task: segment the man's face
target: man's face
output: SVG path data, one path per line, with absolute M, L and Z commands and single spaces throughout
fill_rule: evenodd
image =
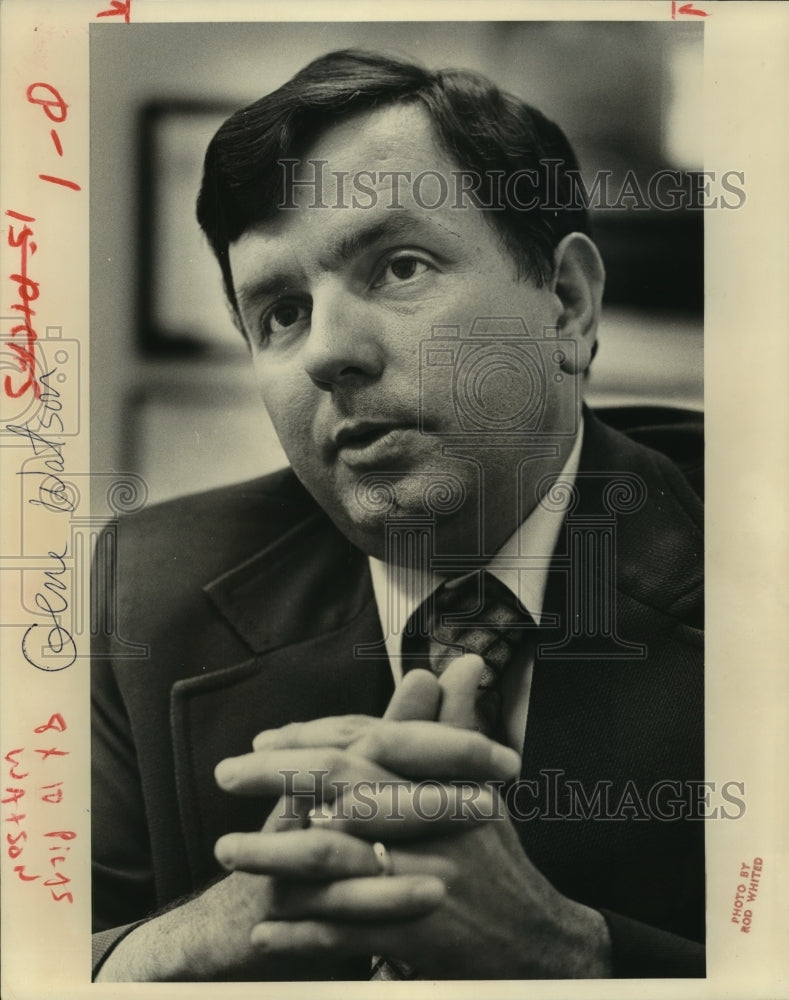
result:
M 314 207 L 315 188 L 295 188 L 294 207 L 243 234 L 230 248 L 230 263 L 240 311 L 267 410 L 297 476 L 346 535 L 367 552 L 384 558 L 385 518 L 430 513 L 438 506 L 437 549 L 447 553 L 496 551 L 534 503 L 534 484 L 546 473 L 562 468 L 573 437 L 554 433 L 575 425 L 578 405 L 577 376 L 560 373 L 555 352 L 542 386 L 536 389 L 532 371 L 506 361 L 512 354 L 512 317 L 523 319 L 531 351 L 542 342 L 544 329 L 555 328 L 563 307 L 554 291 L 517 276 L 515 263 L 482 211 L 467 202 L 458 208 L 453 192 L 441 199 L 437 182 L 426 179 L 420 189 L 390 174 L 394 171 L 438 171 L 450 182 L 454 166 L 436 145 L 425 110 L 412 104 L 356 115 L 327 130 L 312 146 L 295 176 L 311 180 L 316 170 L 307 160 L 325 160 L 323 207 Z M 428 370 L 421 363 L 435 327 L 457 327 L 462 342 L 481 318 L 492 363 L 475 366 L 474 384 L 461 386 L 466 401 L 492 413 L 491 427 L 474 427 L 464 451 L 464 428 L 451 368 Z M 529 407 L 535 392 L 541 393 L 539 423 L 528 436 L 502 434 L 497 419 Z M 491 317 L 509 317 L 497 339 Z M 382 503 L 374 483 L 384 482 L 390 504 Z M 375 190 L 375 198 L 357 188 L 361 170 L 363 185 Z

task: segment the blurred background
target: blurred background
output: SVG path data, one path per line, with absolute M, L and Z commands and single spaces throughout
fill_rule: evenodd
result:
M 386 51 L 434 68 L 454 66 L 483 72 L 557 121 L 575 146 L 587 183 L 601 170 L 612 171 L 608 198 L 627 207 L 593 212 L 593 228 L 607 267 L 606 310 L 587 398 L 594 404 L 655 403 L 700 410 L 703 399 L 703 213 L 697 209 L 662 211 L 619 196 L 629 169 L 645 193 L 650 177 L 663 168 L 681 171 L 686 189 L 703 165 L 703 25 L 672 22 L 511 22 L 155 24 L 91 26 L 91 468 L 143 476 L 151 502 L 258 475 L 286 464 L 259 398 L 242 340 L 231 324 L 222 293 L 219 271 L 196 225 L 194 210 L 205 146 L 227 114 L 282 84 L 312 58 L 333 49 L 354 46 Z

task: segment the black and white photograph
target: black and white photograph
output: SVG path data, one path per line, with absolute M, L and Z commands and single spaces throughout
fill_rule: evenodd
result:
M 776 339 L 787 296 L 779 290 L 749 346 L 739 320 L 787 255 L 766 242 L 758 269 L 735 234 L 771 217 L 761 199 L 767 167 L 730 132 L 746 114 L 715 95 L 718 69 L 738 49 L 753 68 L 747 35 L 714 22 L 724 4 L 654 4 L 654 17 L 595 2 L 569 12 L 539 4 L 474 18 L 436 3 L 400 20 L 271 17 L 209 14 L 206 5 L 163 4 L 153 16 L 142 0 L 85 14 L 80 105 L 43 67 L 18 99 L 43 132 L 35 178 L 47 201 L 6 196 L 3 457 L 17 502 L 4 584 L 21 595 L 4 621 L 26 716 L 3 737 L 11 892 L 71 915 L 86 990 L 109 996 L 134 984 L 246 984 L 265 997 L 298 982 L 311 992 L 400 980 L 411 996 L 450 995 L 460 981 L 495 995 L 548 994 L 555 979 L 573 996 L 625 996 L 635 980 L 643 995 L 762 996 L 779 978 L 782 825 L 774 814 L 787 685 L 777 674 L 776 568 L 786 536 L 777 501 L 786 404 L 772 393 L 772 424 L 746 408 L 760 377 L 781 384 Z M 84 214 L 73 270 L 50 280 L 38 267 L 51 236 L 74 231 L 53 205 Z M 49 288 L 67 289 L 69 272 L 86 307 L 81 331 L 58 316 Z M 69 173 L 69 125 L 81 116 L 86 143 Z
M 704 975 L 703 724 L 702 334 L 703 226 L 696 175 L 702 166 L 700 101 L 702 24 L 477 24 L 155 26 L 141 29 L 134 51 L 112 30 L 97 28 L 92 58 L 93 127 L 123 128 L 112 78 L 126 58 L 152 97 L 136 121 L 141 200 L 136 201 L 143 323 L 128 366 L 118 372 L 129 401 L 117 436 L 148 488 L 171 496 L 115 523 L 100 543 L 95 590 L 111 594 L 121 643 L 99 634 L 93 665 L 93 898 L 99 979 L 518 979 Z M 98 176 L 94 175 L 95 315 L 118 334 L 119 295 L 107 303 L 101 274 L 130 232 L 118 209 L 109 229 Z M 243 445 L 250 472 L 281 456 L 265 450 L 269 421 L 288 466 L 228 488 L 211 481 Z M 214 63 L 190 74 L 191 99 L 151 90 L 158 75 L 184 71 L 179 53 L 211 50 Z M 231 82 L 250 97 L 234 116 L 208 110 Z M 614 272 L 605 295 L 606 265 L 594 237 L 596 212 Z M 206 478 L 207 489 L 185 496 L 181 468 Z M 241 364 L 258 390 L 234 406 Z M 197 270 L 202 242 L 215 252 L 214 269 Z M 733 176 L 718 197 L 742 198 L 742 178 Z M 591 161 L 584 174 L 561 119 Z M 107 142 L 112 187 L 118 187 L 116 142 Z M 109 342 L 91 354 L 101 372 Z M 683 892 L 665 890 L 680 871 Z

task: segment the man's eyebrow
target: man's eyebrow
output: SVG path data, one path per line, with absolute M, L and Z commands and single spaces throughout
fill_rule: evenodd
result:
M 386 217 L 335 236 L 320 257 L 318 263 L 323 270 L 331 271 L 362 253 L 382 240 L 401 237 L 406 235 L 418 237 L 424 230 L 424 220 L 421 214 L 417 217 L 406 208 Z M 294 283 L 294 279 L 286 272 L 276 271 L 247 282 L 235 291 L 240 310 L 250 309 L 262 300 L 284 294 Z
M 345 233 L 338 234 L 331 242 L 319 262 L 324 269 L 330 270 L 360 254 L 383 239 L 413 234 L 420 227 L 421 217 L 416 217 L 406 209 L 402 209 L 393 214 L 389 214 L 383 218 Z
M 236 290 L 236 298 L 239 308 L 243 312 L 251 308 L 261 301 L 283 294 L 294 283 L 283 273 L 275 273 L 245 283 Z

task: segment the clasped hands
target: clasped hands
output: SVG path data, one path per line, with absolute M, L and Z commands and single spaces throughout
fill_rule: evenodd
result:
M 602 915 L 562 896 L 529 862 L 497 791 L 520 774 L 520 755 L 472 730 L 476 692 L 484 663 L 470 654 L 451 663 L 440 680 L 427 671 L 411 670 L 397 689 L 383 718 L 348 716 L 294 724 L 262 733 L 254 740 L 252 753 L 223 761 L 216 767 L 216 781 L 228 792 L 244 795 L 282 795 L 261 832 L 228 834 L 216 842 L 215 855 L 226 869 L 265 878 L 265 918 L 250 929 L 250 945 L 261 954 L 382 955 L 408 964 L 419 978 L 553 978 L 598 977 L 608 975 L 608 934 Z M 385 865 L 378 844 L 386 844 Z

